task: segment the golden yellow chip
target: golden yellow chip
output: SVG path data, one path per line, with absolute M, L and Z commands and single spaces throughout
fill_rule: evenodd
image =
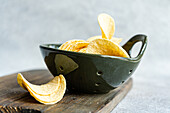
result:
M 107 55 L 116 56 L 129 58 L 129 55 L 128 54 L 122 47 L 115 43 L 109 40 L 105 39 L 97 39 L 92 41 L 91 41 L 87 47 L 86 51 L 87 53 L 98 54 Z
M 59 75 L 60 79 L 60 84 L 59 89 L 50 95 L 48 96 L 42 96 L 35 93 L 31 91 L 31 90 L 28 86 L 27 88 L 30 93 L 35 99 L 41 103 L 46 104 L 54 104 L 60 101 L 63 97 L 65 93 L 66 89 L 66 83 L 65 79 L 63 75 Z
M 63 50 L 68 46 L 66 45 L 70 42 L 68 41 L 64 43 L 59 47 L 59 49 Z
M 70 40 L 62 44 L 59 48 L 59 49 L 64 50 L 66 50 L 70 48 L 71 46 L 72 45 L 73 45 L 78 42 L 85 42 L 85 40 Z
M 68 50 L 69 51 L 73 51 L 77 52 L 81 49 L 87 47 L 87 44 L 88 46 L 89 42 L 77 42 L 77 43 L 71 46 Z
M 111 41 L 116 42 L 114 43 L 120 44 L 120 43 L 122 40 L 122 38 L 117 38 L 113 37 L 115 38 L 112 37 L 110 40 Z M 98 36 L 96 36 L 88 38 L 87 41 L 90 42 L 96 39 L 102 39 L 102 36 L 100 35 Z
M 86 52 L 87 47 L 81 49 L 77 52 L 87 53 Z
M 23 89 L 27 90 L 23 83 L 23 78 L 21 74 L 22 73 L 18 73 L 17 77 L 17 81 L 18 83 Z
M 30 82 L 28 86 L 28 83 L 24 83 L 27 82 L 28 82 L 22 75 L 23 74 L 18 73 L 17 79 L 20 86 L 29 91 L 30 94 L 38 101 L 44 104 L 54 104 L 61 100 L 63 98 L 66 88 L 66 82 L 64 76 L 62 75 L 57 76 L 53 79 L 51 80 L 55 83 L 53 83 L 53 85 L 49 88 L 48 86 L 47 88 L 49 89 L 46 89 L 44 90 L 45 87 L 43 86 L 41 86 L 41 87 L 37 85 L 37 88 L 33 88 L 32 85 L 30 88 L 30 84 L 31 84 Z M 56 87 L 56 83 L 58 85 L 56 89 L 52 87 Z M 56 81 L 55 79 L 57 78 L 57 81 L 58 82 L 54 82 L 54 81 Z M 54 91 L 51 91 L 51 88 L 54 89 Z M 39 94 L 41 91 L 41 95 Z M 48 91 L 48 95 L 46 95 L 47 93 Z M 42 94 L 43 92 L 43 96 Z
M 98 17 L 98 22 L 102 32 L 102 38 L 107 39 L 111 39 L 113 37 L 115 30 L 115 24 L 113 19 L 110 15 L 106 14 L 102 13 L 104 14 L 100 14 Z
M 68 51 L 70 48 L 78 42 L 85 42 L 85 40 L 75 40 L 73 41 L 69 41 L 71 42 L 67 44 L 69 45 L 64 49 Z
M 41 95 L 49 95 L 51 94 L 57 90 L 58 90 L 60 83 L 60 78 L 58 76 L 54 77 L 51 81 L 45 84 L 41 85 L 35 85 L 29 82 L 23 77 L 21 73 L 18 73 L 17 79 L 18 83 L 22 88 L 26 89 L 25 86 L 29 87 L 34 93 Z

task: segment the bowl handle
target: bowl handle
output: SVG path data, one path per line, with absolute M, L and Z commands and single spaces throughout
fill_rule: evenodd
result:
M 132 37 L 129 41 L 122 46 L 127 52 L 131 57 L 131 51 L 132 47 L 136 44 L 134 43 L 141 42 L 142 42 L 142 47 L 141 45 L 140 51 L 137 56 L 137 57 L 134 58 L 139 58 L 140 59 L 143 55 L 147 45 L 147 36 L 146 35 L 138 34 L 140 35 L 136 35 Z

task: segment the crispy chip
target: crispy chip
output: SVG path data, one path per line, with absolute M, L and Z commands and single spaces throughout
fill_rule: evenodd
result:
M 73 51 L 77 52 L 81 49 L 87 47 L 87 44 L 88 46 L 89 42 L 77 42 L 77 43 L 71 46 L 68 50 L 69 51 Z
M 117 38 L 113 37 L 115 38 L 112 37 L 110 40 L 111 41 L 116 42 L 114 43 L 120 44 L 120 43 L 122 40 L 122 38 Z M 87 41 L 90 42 L 96 39 L 102 39 L 102 36 L 100 35 L 98 36 L 96 36 L 88 38 Z
M 65 79 L 63 75 L 59 75 L 60 79 L 60 84 L 59 89 L 50 95 L 48 96 L 42 96 L 35 93 L 31 91 L 31 90 L 28 86 L 27 88 L 30 93 L 35 99 L 41 103 L 46 104 L 54 104 L 60 101 L 63 97 L 66 90 L 66 83 Z
M 30 83 L 31 84 L 30 82 L 28 86 L 28 83 L 24 83 L 27 82 L 28 82 L 22 75 L 23 74 L 18 73 L 17 79 L 20 86 L 29 91 L 30 94 L 38 101 L 44 104 L 54 104 L 58 102 L 63 98 L 66 88 L 66 82 L 64 76 L 62 75 L 56 76 L 53 80 L 52 78 L 52 82 L 55 82 L 51 84 L 53 84 L 54 85 L 51 85 L 50 89 L 49 87 L 45 87 L 48 89 L 46 89 L 44 91 L 45 85 L 48 85 L 52 83 L 51 82 L 50 80 L 49 84 L 45 84 L 44 86 L 41 86 L 37 85 L 36 88 L 31 87 L 33 86 L 30 87 Z M 51 91 L 51 89 L 54 89 L 54 91 Z M 57 88 L 56 89 L 56 84 L 57 84 Z M 48 91 L 48 95 L 46 95 L 47 93 Z M 57 81 L 57 82 L 54 81 L 58 80 Z M 41 95 L 39 94 L 40 92 L 41 94 Z M 53 88 L 54 86 L 55 88 Z
M 70 40 L 62 44 L 59 48 L 59 49 L 64 50 L 68 50 L 70 47 L 78 42 L 85 42 L 85 40 Z
M 68 45 L 69 41 L 68 41 L 64 43 L 59 47 L 59 49 L 64 50 Z
M 86 46 L 85 48 L 80 49 L 78 52 L 86 53 L 86 48 L 87 50 Z
M 102 13 L 104 14 L 100 14 L 98 17 L 98 22 L 102 32 L 102 38 L 107 39 L 111 39 L 113 37 L 115 30 L 115 24 L 113 19 L 110 15 L 106 14 Z
M 23 89 L 27 90 L 23 83 L 23 75 L 22 77 L 21 73 L 18 73 L 17 77 L 17 81 L 18 83 Z
M 109 40 L 105 39 L 96 39 L 92 41 L 91 41 L 87 47 L 86 51 L 87 53 L 98 54 L 107 55 L 116 56 L 129 58 L 129 55 L 127 53 L 122 47 L 115 43 Z
M 59 85 L 60 81 L 60 80 L 58 76 L 54 77 L 51 81 L 45 84 L 41 85 L 35 85 L 29 82 L 23 77 L 21 73 L 18 73 L 17 80 L 18 80 L 18 84 L 23 88 L 26 89 L 25 86 L 29 87 L 34 93 L 41 95 L 49 95 L 56 91 L 57 90 L 58 90 L 60 83 Z

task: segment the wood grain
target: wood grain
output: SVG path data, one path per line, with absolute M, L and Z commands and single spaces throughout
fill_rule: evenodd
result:
M 132 86 L 132 79 L 129 79 L 125 84 L 118 88 L 109 92 L 110 93 L 104 94 L 87 94 L 73 93 L 67 92 L 64 97 L 59 103 L 52 105 L 44 105 L 38 102 L 32 97 L 30 96 L 29 92 L 26 91 L 20 87 L 17 83 L 17 74 L 15 73 L 16 74 L 7 75 L 9 76 L 0 77 L 0 113 L 18 113 L 22 112 L 27 113 L 39 113 L 43 112 L 46 113 L 75 113 L 97 113 L 95 112 L 102 113 L 107 113 L 111 112 L 118 103 L 124 98 L 131 88 Z M 23 72 L 25 78 L 32 83 L 36 84 L 40 84 L 45 83 L 52 79 L 54 77 L 46 70 L 33 70 L 29 71 Z

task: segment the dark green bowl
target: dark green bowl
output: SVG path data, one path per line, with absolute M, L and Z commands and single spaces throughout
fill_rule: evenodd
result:
M 58 76 L 59 74 L 63 74 L 65 77 L 67 82 L 67 86 L 68 90 L 72 91 L 90 93 L 106 93 L 122 84 L 130 78 L 130 77 L 137 67 L 143 55 L 147 45 L 147 37 L 144 35 L 137 35 L 133 37 L 126 43 L 126 44 L 122 46 L 128 53 L 131 57 L 131 50 L 134 44 L 138 42 L 142 42 L 142 45 L 140 51 L 137 56 L 138 57 L 132 58 L 126 58 L 113 56 L 103 55 L 92 54 L 76 52 L 67 51 L 58 49 L 58 47 L 62 44 L 46 44 L 40 45 L 40 48 L 45 62 L 47 66 L 50 71 L 54 76 Z

